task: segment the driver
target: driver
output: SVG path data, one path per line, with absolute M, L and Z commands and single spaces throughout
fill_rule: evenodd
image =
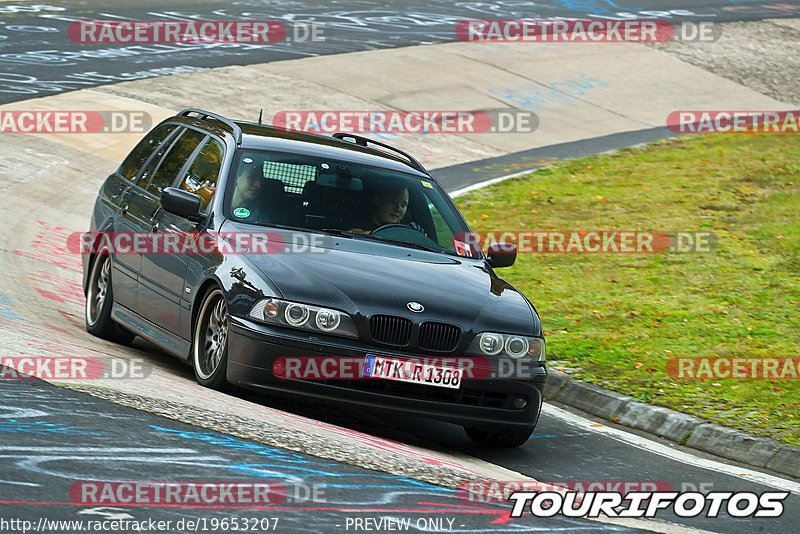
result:
M 403 186 L 391 187 L 381 190 L 374 199 L 370 215 L 366 218 L 356 223 L 356 227 L 351 229 L 352 232 L 367 233 L 387 224 L 397 224 L 404 218 L 409 204 L 409 193 L 407 187 Z

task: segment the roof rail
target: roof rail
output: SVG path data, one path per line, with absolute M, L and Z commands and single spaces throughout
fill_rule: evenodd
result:
M 189 108 L 183 110 L 178 113 L 178 116 L 188 116 L 192 113 L 197 113 L 200 120 L 204 120 L 208 118 L 212 118 L 223 123 L 231 128 L 237 144 L 241 144 L 242 140 L 242 129 L 232 120 L 217 114 L 203 110 L 197 109 Z
M 426 174 L 430 175 L 426 169 L 411 155 L 401 150 L 387 144 L 357 135 L 339 132 L 332 134 L 334 138 L 342 140 L 349 139 L 353 139 L 354 143 L 360 146 L 366 147 L 370 144 L 376 145 L 390 150 L 400 154 L 408 160 L 411 167 Z

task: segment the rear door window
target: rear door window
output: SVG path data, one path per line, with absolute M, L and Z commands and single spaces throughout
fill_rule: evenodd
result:
M 132 181 L 137 175 L 140 169 L 149 157 L 177 127 L 176 125 L 163 125 L 156 128 L 140 141 L 123 162 L 119 170 L 119 174 L 125 178 Z
M 180 184 L 180 189 L 199 195 L 201 199 L 201 212 L 205 212 L 215 192 L 224 154 L 223 144 L 214 139 L 209 139 L 192 162 Z
M 171 186 L 178 179 L 178 174 L 197 148 L 205 138 L 206 134 L 193 130 L 186 130 L 177 141 L 173 144 L 156 169 L 146 187 L 147 191 L 160 198 L 164 188 Z

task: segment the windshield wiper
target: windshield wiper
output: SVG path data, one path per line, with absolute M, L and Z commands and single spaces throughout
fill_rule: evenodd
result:
M 399 240 L 386 238 L 365 234 L 369 238 L 376 240 L 409 247 L 432 252 L 445 254 L 447 253 L 446 249 L 441 248 L 434 248 L 434 247 L 418 243 L 410 242 Z
M 321 231 L 333 233 L 333 234 L 353 238 L 363 238 L 385 242 L 405 246 L 411 247 L 432 252 L 441 253 L 442 249 L 435 248 L 421 244 L 399 240 L 384 238 L 370 234 L 337 229 L 324 229 Z
M 431 246 L 416 243 L 393 239 L 385 238 L 365 233 L 355 232 L 344 230 L 331 228 L 317 229 L 278 224 L 271 224 L 267 226 L 283 229 L 315 233 L 322 233 L 350 238 L 362 238 L 384 242 L 442 254 L 452 254 L 449 250 L 442 247 L 438 248 Z
M 334 235 L 347 237 L 351 237 L 361 235 L 359 234 L 351 233 L 346 231 L 334 229 L 318 229 L 279 224 L 270 224 L 266 226 L 282 229 L 289 230 L 293 230 L 301 232 L 318 233 L 322 233 Z
M 357 237 L 368 237 L 367 234 L 363 234 L 339 229 L 326 228 L 318 231 L 331 234 L 339 236 L 352 238 Z

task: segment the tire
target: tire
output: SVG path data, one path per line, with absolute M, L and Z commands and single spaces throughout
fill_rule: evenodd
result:
M 111 261 L 108 248 L 104 246 L 93 259 L 87 287 L 85 310 L 85 318 L 86 330 L 91 334 L 97 337 L 122 344 L 128 344 L 134 339 L 135 335 L 111 319 L 111 310 L 113 306 L 113 296 L 111 278 Z
M 195 322 L 192 347 L 192 362 L 194 369 L 196 381 L 203 386 L 218 390 L 225 390 L 229 388 L 226 377 L 228 354 L 228 341 L 229 323 L 227 313 L 227 305 L 222 291 L 218 288 L 212 288 L 203 300 Z
M 490 431 L 474 428 L 464 427 L 466 432 L 470 439 L 478 445 L 483 447 L 500 448 L 511 448 L 520 446 L 527 442 L 534 430 L 534 426 L 524 427 L 507 427 L 501 430 Z

